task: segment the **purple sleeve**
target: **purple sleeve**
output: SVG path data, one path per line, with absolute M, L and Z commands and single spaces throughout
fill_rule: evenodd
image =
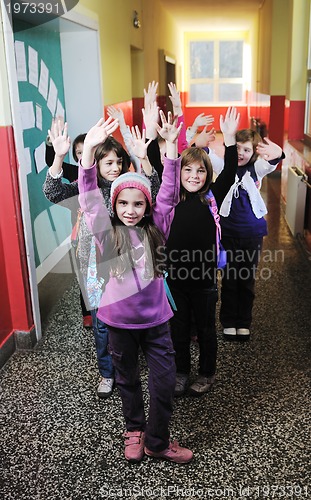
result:
M 183 123 L 178 139 L 178 153 L 181 154 L 183 150 L 187 149 L 188 148 L 188 144 L 186 138 L 186 128 L 183 115 L 182 115 L 178 117 L 177 126 L 179 126 L 182 121 Z
M 173 160 L 165 157 L 164 160 L 164 167 L 161 186 L 156 198 L 156 202 L 153 208 L 153 218 L 155 223 L 161 231 L 166 239 L 167 239 L 172 221 L 174 216 L 174 208 L 179 203 L 180 187 L 180 173 L 181 157 Z
M 97 185 L 97 176 L 96 163 L 90 169 L 84 169 L 80 164 L 79 169 L 78 183 L 79 193 L 79 202 L 81 207 L 85 214 L 87 224 L 90 230 L 95 237 L 101 251 L 103 250 L 103 244 L 104 234 L 111 228 L 111 224 L 109 214 L 103 202 L 103 197 Z

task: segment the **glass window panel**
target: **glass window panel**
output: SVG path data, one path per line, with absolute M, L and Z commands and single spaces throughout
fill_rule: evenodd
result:
M 219 52 L 220 50 L 219 74 L 220 78 L 238 78 L 243 76 L 243 41 L 220 41 Z
M 243 88 L 242 84 L 237 84 L 228 83 L 224 84 L 220 84 L 219 87 L 219 101 L 222 102 L 242 101 L 243 99 Z
M 203 78 L 213 78 L 214 72 L 214 41 L 200 41 L 198 42 L 190 42 L 190 79 Z
M 190 98 L 191 102 L 212 102 L 214 97 L 213 84 L 206 83 L 204 84 L 191 84 L 190 87 Z

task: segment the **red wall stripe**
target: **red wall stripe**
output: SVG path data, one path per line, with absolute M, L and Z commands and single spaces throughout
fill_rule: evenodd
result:
M 16 156 L 13 133 L 12 127 L 0 127 L 1 172 L 0 195 L 0 224 L 1 232 L 3 264 L 0 268 L 0 280 L 4 287 L 4 293 L 7 297 L 6 306 L 1 299 L 0 306 L 0 316 L 6 326 L 10 325 L 11 330 L 29 331 L 33 325 L 30 291 L 22 221 Z M 0 343 L 7 335 L 8 331 L 1 331 Z
M 270 101 L 270 110 L 269 133 L 269 138 L 274 142 L 283 148 L 284 137 L 285 127 L 285 96 L 271 96 Z
M 288 140 L 300 140 L 304 139 L 304 127 L 305 105 L 305 101 L 290 101 L 290 104 L 288 112 Z

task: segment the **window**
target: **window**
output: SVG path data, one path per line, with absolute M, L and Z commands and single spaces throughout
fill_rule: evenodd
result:
M 199 40 L 199 41 L 189 41 L 189 65 L 190 69 L 189 82 L 189 98 L 191 104 L 214 104 L 241 103 L 245 102 L 245 76 L 246 70 L 244 60 L 245 45 L 243 40 Z

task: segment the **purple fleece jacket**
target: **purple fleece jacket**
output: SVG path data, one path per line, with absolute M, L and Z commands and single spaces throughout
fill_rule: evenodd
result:
M 124 272 L 120 277 L 111 276 L 103 292 L 97 315 L 99 319 L 108 325 L 118 328 L 139 329 L 157 326 L 169 320 L 173 314 L 166 295 L 163 278 L 147 278 L 145 270 L 145 257 L 148 249 L 138 236 L 136 228 L 130 228 L 129 232 L 133 250 L 134 268 Z M 105 237 L 112 226 L 108 211 L 102 202 L 102 196 L 97 186 L 96 167 L 95 165 L 88 169 L 83 169 L 80 165 L 78 182 L 80 206 L 85 213 L 87 223 L 89 228 L 95 237 L 101 253 L 105 256 Z M 179 203 L 180 181 L 180 158 L 173 160 L 165 158 L 162 183 L 152 210 L 153 218 L 155 224 L 167 240 L 174 213 L 174 207 Z M 110 264 L 106 263 L 108 269 Z

